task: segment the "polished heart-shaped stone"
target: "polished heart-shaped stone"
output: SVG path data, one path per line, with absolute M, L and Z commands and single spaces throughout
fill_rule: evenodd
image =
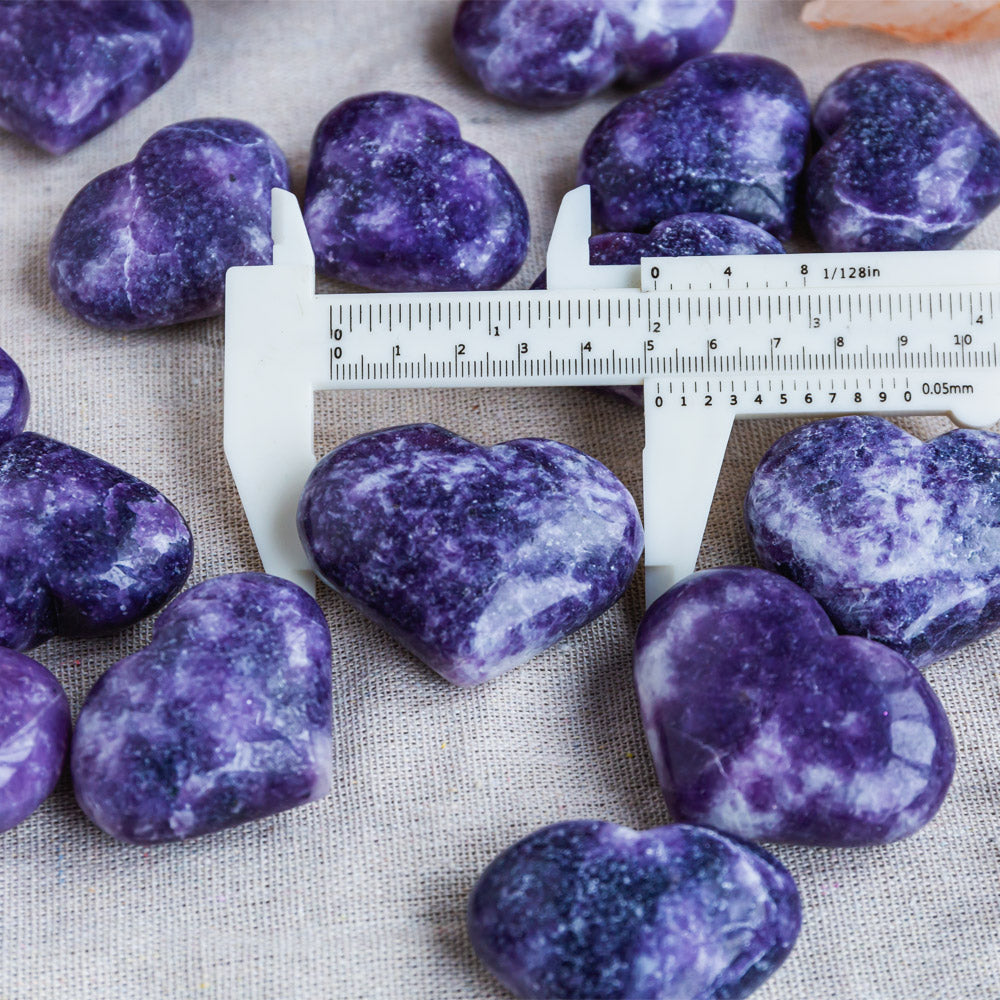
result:
M 181 589 L 192 563 L 192 538 L 186 523 L 175 507 L 154 488 L 102 460 L 70 446 L 33 433 L 23 433 L 30 406 L 28 387 L 20 368 L 6 353 L 0 350 L 0 646 L 24 651 L 54 636 L 85 637 L 113 632 L 158 609 Z
M 527 253 L 529 234 L 527 206 L 514 180 L 492 155 L 462 139 L 457 119 L 442 107 L 417 96 L 381 91 L 352 98 L 335 107 L 320 123 L 314 136 L 306 186 L 304 217 L 320 273 L 367 287 L 391 291 L 490 289 L 500 287 L 517 273 Z
M 24 651 L 54 636 L 83 637 L 112 633 L 157 610 L 180 590 L 191 568 L 192 538 L 183 516 L 160 492 L 124 471 L 74 447 L 25 431 L 0 444 L 0 645 Z
M 878 643 L 855 636 L 839 636 L 818 602 L 790 581 L 769 571 L 742 567 L 695 572 L 651 605 L 640 625 L 635 644 L 635 677 L 641 714 L 657 774 L 672 815 L 684 821 L 705 824 L 745 838 L 836 846 L 882 843 L 909 836 L 933 818 L 948 790 L 954 767 L 954 746 L 950 727 L 939 700 L 918 670 L 899 654 Z
M 226 270 L 233 266 L 271 264 L 270 207 L 272 188 L 288 188 L 289 176 L 286 158 L 271 138 L 254 125 L 233 119 L 209 118 L 177 123 L 161 129 L 143 144 L 134 160 L 99 175 L 75 196 L 60 220 L 49 249 L 49 277 L 56 296 L 66 309 L 97 327 L 116 330 L 137 330 L 219 315 L 223 308 Z
M 578 102 L 617 81 L 632 86 L 646 86 L 686 60 L 710 51 L 723 39 L 733 17 L 734 0 L 532 0 L 463 0 L 458 9 L 453 29 L 454 48 L 465 69 L 490 93 L 528 107 L 564 107 Z
M 71 767 L 76 797 L 87 816 L 112 837 L 135 844 L 180 840 L 221 830 L 306 803 L 327 794 L 331 780 L 331 640 L 326 622 L 316 602 L 293 583 L 263 574 L 247 573 L 216 577 L 193 587 L 173 602 L 157 620 L 150 645 L 112 666 L 95 684 L 81 710 L 72 742 Z
M 117 120 L 168 81 L 184 62 L 192 43 L 192 18 L 185 4 L 176 0 L 131 0 L 117 3 L 104 0 L 29 1 L 0 3 L 0 128 L 8 129 L 49 152 L 60 154 L 69 151 Z
M 850 68 L 837 77 L 820 96 L 812 119 L 822 144 L 807 170 L 808 219 L 818 243 L 825 251 L 891 251 L 949 249 L 1000 203 L 1000 137 L 942 77 L 920 63 L 903 60 L 879 60 Z
M 29 816 L 52 791 L 61 773 L 70 737 L 70 712 L 67 698 L 59 682 L 45 667 L 21 653 L 0 648 L 0 832 L 10 829 Z
M 851 416 L 807 424 L 780 438 L 765 455 L 753 474 L 745 502 L 746 525 L 762 565 L 788 576 L 820 601 L 840 631 L 875 639 L 897 650 L 920 667 L 943 657 L 1000 626 L 1000 435 L 985 431 L 956 430 L 924 443 L 886 420 L 872 416 Z
M 795 883 L 781 864 L 766 851 L 709 829 L 679 824 L 640 832 L 605 822 L 577 820 L 542 828 L 504 851 L 488 866 L 472 892 L 468 908 L 468 933 L 475 951 L 487 967 L 516 997 L 544 1000 L 738 1000 L 747 996 L 779 966 L 794 945 L 800 926 L 800 903 Z
M 591 185 L 594 222 L 611 231 L 644 231 L 673 215 L 696 212 L 727 214 L 753 222 L 781 239 L 790 236 L 799 175 L 804 165 L 809 126 L 809 104 L 802 84 L 789 68 L 773 60 L 751 54 L 721 53 L 690 60 L 673 72 L 665 82 L 626 99 L 599 121 L 584 144 L 578 172 L 579 183 Z
M 354 438 L 324 457 L 310 476 L 299 504 L 298 521 L 302 543 L 318 575 L 441 675 L 455 684 L 469 685 L 488 680 L 521 663 L 601 614 L 622 594 L 635 569 L 644 541 L 635 502 L 622 483 L 600 462 L 568 446 L 545 439 L 520 439 L 485 448 L 433 424 L 389 428 Z

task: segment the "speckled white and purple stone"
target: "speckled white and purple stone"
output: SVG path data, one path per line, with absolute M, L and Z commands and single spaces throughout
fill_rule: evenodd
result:
M 61 773 L 70 736 L 71 721 L 68 700 L 59 682 L 45 667 L 23 654 L 7 649 L 0 649 L 0 832 L 10 829 L 28 817 L 53 790 Z
M 60 154 L 73 149 L 123 116 L 163 85 L 182 65 L 192 45 L 192 18 L 185 4 L 176 0 L 130 0 L 124 3 L 101 0 L 33 0 L 0 3 L 0 126 L 50 152 Z
M 20 368 L 6 352 L 0 350 L 0 445 L 19 433 L 25 428 L 30 408 L 30 396 L 26 381 Z
M 56 635 L 82 637 L 112 633 L 159 609 L 181 588 L 190 570 L 193 538 L 180 512 L 157 490 L 118 468 L 76 448 L 27 431 L 0 444 L 0 646 L 26 650 Z
M 271 138 L 255 126 L 240 120 L 213 118 L 181 122 L 157 131 L 140 149 L 134 160 L 98 176 L 77 194 L 60 219 L 49 251 L 49 276 L 54 293 L 65 308 L 96 327 L 127 331 L 174 324 L 222 313 L 226 270 L 233 266 L 271 263 L 270 208 L 272 188 L 288 188 L 289 174 L 285 157 Z
M 319 124 L 313 140 L 305 194 L 305 221 L 320 273 L 366 287 L 390 291 L 493 289 L 501 286 L 516 274 L 526 255 L 530 236 L 527 206 L 513 178 L 491 154 L 461 139 L 458 121 L 445 109 L 420 97 L 400 93 L 380 92 L 353 97 L 334 108 Z
M 699 57 L 683 64 L 662 84 L 625 99 L 600 120 L 584 144 L 578 172 L 579 183 L 591 185 L 594 222 L 608 230 L 644 232 L 663 219 L 683 213 L 702 212 L 732 215 L 753 222 L 783 240 L 790 235 L 799 176 L 804 165 L 809 126 L 809 104 L 802 84 L 789 68 L 771 59 L 749 54 L 725 53 Z
M 781 964 L 796 942 L 801 918 L 799 895 L 791 875 L 773 856 L 755 845 L 742 843 L 717 831 L 684 824 L 638 832 L 606 822 L 574 820 L 542 828 L 504 851 L 487 867 L 471 894 L 467 918 L 470 941 L 481 960 L 516 997 L 573 1000 L 739 1000 L 749 995 Z
M 779 254 L 785 252 L 778 240 L 756 225 L 730 216 L 701 213 L 687 213 L 658 223 L 648 234 L 632 233 L 608 233 L 591 236 L 589 240 L 590 264 L 597 265 L 638 264 L 643 257 L 668 257 L 758 254 Z M 639 406 L 643 404 L 642 386 L 608 386 L 605 391 L 612 392 Z M 532 285 L 532 289 L 543 289 L 547 287 L 545 270 Z
M 617 82 L 632 86 L 644 86 L 663 77 L 682 62 L 711 51 L 722 40 L 731 23 L 735 0 L 499 0 L 463 0 L 458 9 L 453 29 L 453 43 L 461 64 L 488 92 L 521 105 L 542 108 L 570 106 Z
M 821 95 L 814 113 L 814 124 L 822 145 L 810 162 L 807 174 L 808 219 L 817 241 L 825 251 L 862 251 L 934 250 L 951 248 L 1000 203 L 1000 137 L 942 77 L 920 63 L 902 60 L 881 60 L 856 66 L 842 73 Z
M 211 833 L 313 801 L 328 793 L 332 776 L 331 731 L 330 633 L 320 608 L 308 594 L 288 581 L 262 574 L 244 573 L 213 578 L 190 589 L 171 604 L 157 620 L 150 645 L 112 666 L 95 684 L 81 710 L 72 742 L 71 767 L 76 797 L 87 816 L 112 837 L 132 843 L 174 841 Z
M 782 576 L 763 570 L 742 567 L 696 572 L 651 605 L 639 627 L 635 648 L 635 677 L 643 723 L 660 783 L 673 816 L 746 838 L 832 846 L 851 846 L 895 841 L 916 832 L 934 816 L 945 797 L 954 769 L 955 753 L 951 729 L 940 702 L 920 672 L 899 654 L 878 643 L 855 636 L 839 636 L 821 607 L 810 595 Z
M 513 668 L 600 615 L 619 598 L 634 573 L 644 538 L 634 500 L 618 479 L 600 462 L 568 446 L 545 439 L 520 439 L 485 448 L 432 424 L 389 428 L 354 438 L 322 458 L 307 483 L 298 509 L 299 534 L 319 576 L 446 679 L 460 686 L 481 683 Z
M 884 419 L 871 416 L 851 416 L 808 424 L 780 438 L 765 455 L 753 474 L 745 503 L 746 524 L 762 564 L 787 575 L 819 600 L 840 631 L 875 638 L 902 653 L 919 666 L 927 665 L 1000 627 L 1000 435 L 986 431 L 954 430 L 925 444 Z

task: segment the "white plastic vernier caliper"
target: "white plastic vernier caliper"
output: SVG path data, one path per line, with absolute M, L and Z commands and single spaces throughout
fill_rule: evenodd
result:
M 590 189 L 581 186 L 564 197 L 547 251 L 547 291 L 326 294 L 315 293 L 314 257 L 296 198 L 285 190 L 272 194 L 273 264 L 230 269 L 226 279 L 224 448 L 266 572 L 292 580 L 312 593 L 315 583 L 296 531 L 296 507 L 304 485 L 317 460 L 313 450 L 313 392 L 339 388 L 645 384 L 644 508 L 647 604 L 693 570 L 735 416 L 945 413 L 964 426 L 987 427 L 1000 417 L 1000 251 L 966 251 L 650 258 L 633 267 L 589 265 Z

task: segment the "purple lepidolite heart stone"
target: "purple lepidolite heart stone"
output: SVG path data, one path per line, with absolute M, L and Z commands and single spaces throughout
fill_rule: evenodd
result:
M 491 679 L 521 663 L 601 614 L 622 594 L 635 569 L 642 547 L 642 531 L 634 500 L 617 478 L 595 459 L 553 440 L 521 439 L 484 448 L 432 424 L 393 427 L 354 438 L 322 458 L 308 480 L 298 508 L 299 534 L 318 575 L 450 682 L 467 686 Z
M 485 151 L 463 140 L 455 117 L 434 103 L 405 93 L 378 92 L 352 98 L 336 106 L 321 122 L 314 136 L 306 186 L 304 215 L 319 272 L 374 289 L 395 291 L 497 289 L 515 275 L 525 258 L 529 237 L 528 209 L 516 184 L 500 163 Z
M 817 241 L 826 251 L 949 249 L 1000 203 L 1000 137 L 944 79 L 920 63 L 898 60 L 883 60 L 855 66 L 841 74 L 822 94 L 814 112 L 814 125 L 822 143 L 807 170 L 808 219 Z
M 49 280 L 58 299 L 69 311 L 95 326 L 117 330 L 136 330 L 218 315 L 223 309 L 226 269 L 237 265 L 263 265 L 271 262 L 270 211 L 271 189 L 288 187 L 288 168 L 283 153 L 266 133 L 246 122 L 228 119 L 201 119 L 173 124 L 157 132 L 142 146 L 134 160 L 97 176 L 75 196 L 59 223 L 49 250 Z
M 186 5 L 178 0 L 130 0 L 124 3 L 101 0 L 33 0 L 0 3 L 0 127 L 15 133 L 47 151 L 58 154 L 73 149 L 123 116 L 169 80 L 184 62 L 192 44 L 192 20 Z
M 56 635 L 83 637 L 115 631 L 158 609 L 180 589 L 189 572 L 192 558 L 192 538 L 183 517 L 162 494 L 114 466 L 77 449 L 33 433 L 22 433 L 29 411 L 29 391 L 19 366 L 0 350 L 0 646 L 21 650 L 33 647 Z
M 766 851 L 711 830 L 682 824 L 639 832 L 604 822 L 579 820 L 559 823 L 535 832 L 501 853 L 486 869 L 471 894 L 468 910 L 468 933 L 479 958 L 516 997 L 573 1000 L 737 1000 L 747 996 L 781 964 L 794 944 L 800 927 L 800 903 L 796 885 L 784 867 Z
M 291 582 L 262 574 L 246 573 L 213 578 L 192 588 L 171 604 L 157 620 L 150 645 L 112 666 L 92 688 L 79 715 L 71 752 L 71 768 L 77 798 L 85 813 L 110 836 L 136 844 L 179 840 L 214 832 L 310 802 L 327 794 L 332 777 L 331 732 L 330 634 L 321 611 L 313 599 Z
M 809 105 L 802 84 L 791 70 L 776 61 L 755 55 L 726 53 L 703 56 L 683 64 L 661 85 L 627 98 L 600 120 L 584 144 L 578 174 L 580 184 L 590 184 L 595 222 L 608 230 L 646 230 L 666 218 L 683 213 L 702 212 L 732 215 L 753 222 L 782 239 L 790 236 L 798 177 L 804 165 L 809 126 Z
M 52 791 L 61 773 L 70 736 L 70 712 L 67 698 L 59 682 L 45 667 L 21 653 L 0 648 L 0 832 L 10 829 L 29 816 Z
M 23 651 L 54 636 L 83 637 L 114 632 L 157 610 L 181 588 L 190 570 L 193 539 L 180 512 L 156 489 L 94 456 L 41 435 L 25 431 L 0 444 L 0 645 Z
M 682 62 L 712 50 L 723 39 L 732 19 L 735 0 L 499 0 L 463 0 L 457 12 L 453 30 L 454 47 L 465 69 L 490 93 L 529 107 L 551 108 L 571 105 L 617 82 L 641 87 L 661 78 Z
M 635 643 L 635 676 L 642 718 L 659 780 L 672 814 L 686 822 L 702 823 L 741 837 L 809 844 L 844 846 L 889 842 L 912 834 L 933 817 L 947 793 L 954 767 L 954 743 L 943 708 L 920 672 L 902 656 L 880 644 L 854 636 L 839 636 L 817 601 L 786 578 L 763 570 L 741 567 L 699 572 L 680 582 L 650 607 L 640 626 Z
M 591 236 L 589 240 L 590 265 L 638 264 L 643 257 L 664 257 L 771 254 L 785 252 L 778 240 L 756 225 L 730 216 L 701 213 L 690 213 L 677 216 L 659 223 L 647 234 L 633 233 L 608 233 Z M 610 386 L 606 389 L 637 405 L 643 405 L 642 385 L 632 386 Z M 544 270 L 531 287 L 535 289 L 547 288 Z
M 808 424 L 780 438 L 765 455 L 753 475 L 745 503 L 746 524 L 761 562 L 798 582 L 822 604 L 839 630 L 875 639 L 901 652 L 921 667 L 983 636 L 1000 625 L 1000 435 L 984 431 L 956 430 L 924 443 L 887 421 L 873 416 L 851 416 Z

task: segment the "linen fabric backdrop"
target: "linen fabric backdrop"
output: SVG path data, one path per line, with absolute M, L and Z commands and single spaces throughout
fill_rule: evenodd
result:
M 631 642 L 644 607 L 640 571 L 621 601 L 595 622 L 513 672 L 473 690 L 452 688 L 324 586 L 318 594 L 333 635 L 333 789 L 321 802 L 187 843 L 140 848 L 114 842 L 80 813 L 67 776 L 35 815 L 0 839 L 0 994 L 5 998 L 399 998 L 445 1000 L 509 996 L 475 958 L 464 933 L 467 897 L 479 873 L 498 852 L 543 824 L 591 817 L 645 829 L 670 822 L 644 740 L 631 678 Z M 505 164 L 527 198 L 532 226 L 531 253 L 511 288 L 527 288 L 540 270 L 560 196 L 574 185 L 578 154 L 591 128 L 624 94 L 611 90 L 565 111 L 522 110 L 491 97 L 463 74 L 450 47 L 455 2 L 195 2 L 193 51 L 173 80 L 123 119 L 70 154 L 56 158 L 1 134 L 0 344 L 24 368 L 34 400 L 28 427 L 97 454 L 160 488 L 188 518 L 197 546 L 190 586 L 218 574 L 261 568 L 222 450 L 223 320 L 218 318 L 128 335 L 96 331 L 63 310 L 48 287 L 48 242 L 67 203 L 94 176 L 129 159 L 155 130 L 180 120 L 211 115 L 248 119 L 272 135 L 289 157 L 295 192 L 303 194 L 312 130 L 332 106 L 359 93 L 385 89 L 422 95 L 456 114 L 465 136 Z M 761 999 L 966 1000 L 1000 996 L 1000 641 L 997 634 L 926 669 L 955 729 L 958 762 L 952 789 L 935 821 L 908 841 L 866 849 L 772 848 L 798 881 L 803 900 L 803 931 L 789 959 L 757 993 Z M 316 396 L 317 455 L 364 431 L 431 420 L 483 444 L 524 436 L 545 436 L 571 444 L 609 465 L 641 502 L 642 411 L 590 388 L 336 391 Z M 814 31 L 800 24 L 798 2 L 739 0 L 732 28 L 717 50 L 762 53 L 794 68 L 812 100 L 841 70 L 883 56 L 921 60 L 949 79 L 994 127 L 1000 127 L 1000 43 L 914 45 L 863 30 Z M 698 566 L 754 563 L 740 512 L 751 471 L 769 445 L 798 420 L 738 420 L 728 449 Z M 98 675 L 149 640 L 150 620 L 110 639 L 49 642 L 33 652 L 64 683 L 75 714 Z M 1000 247 L 1000 211 L 964 240 L 964 248 Z M 951 427 L 940 417 L 899 421 L 924 439 Z M 817 250 L 802 227 L 788 250 Z M 321 280 L 319 291 L 350 290 Z

